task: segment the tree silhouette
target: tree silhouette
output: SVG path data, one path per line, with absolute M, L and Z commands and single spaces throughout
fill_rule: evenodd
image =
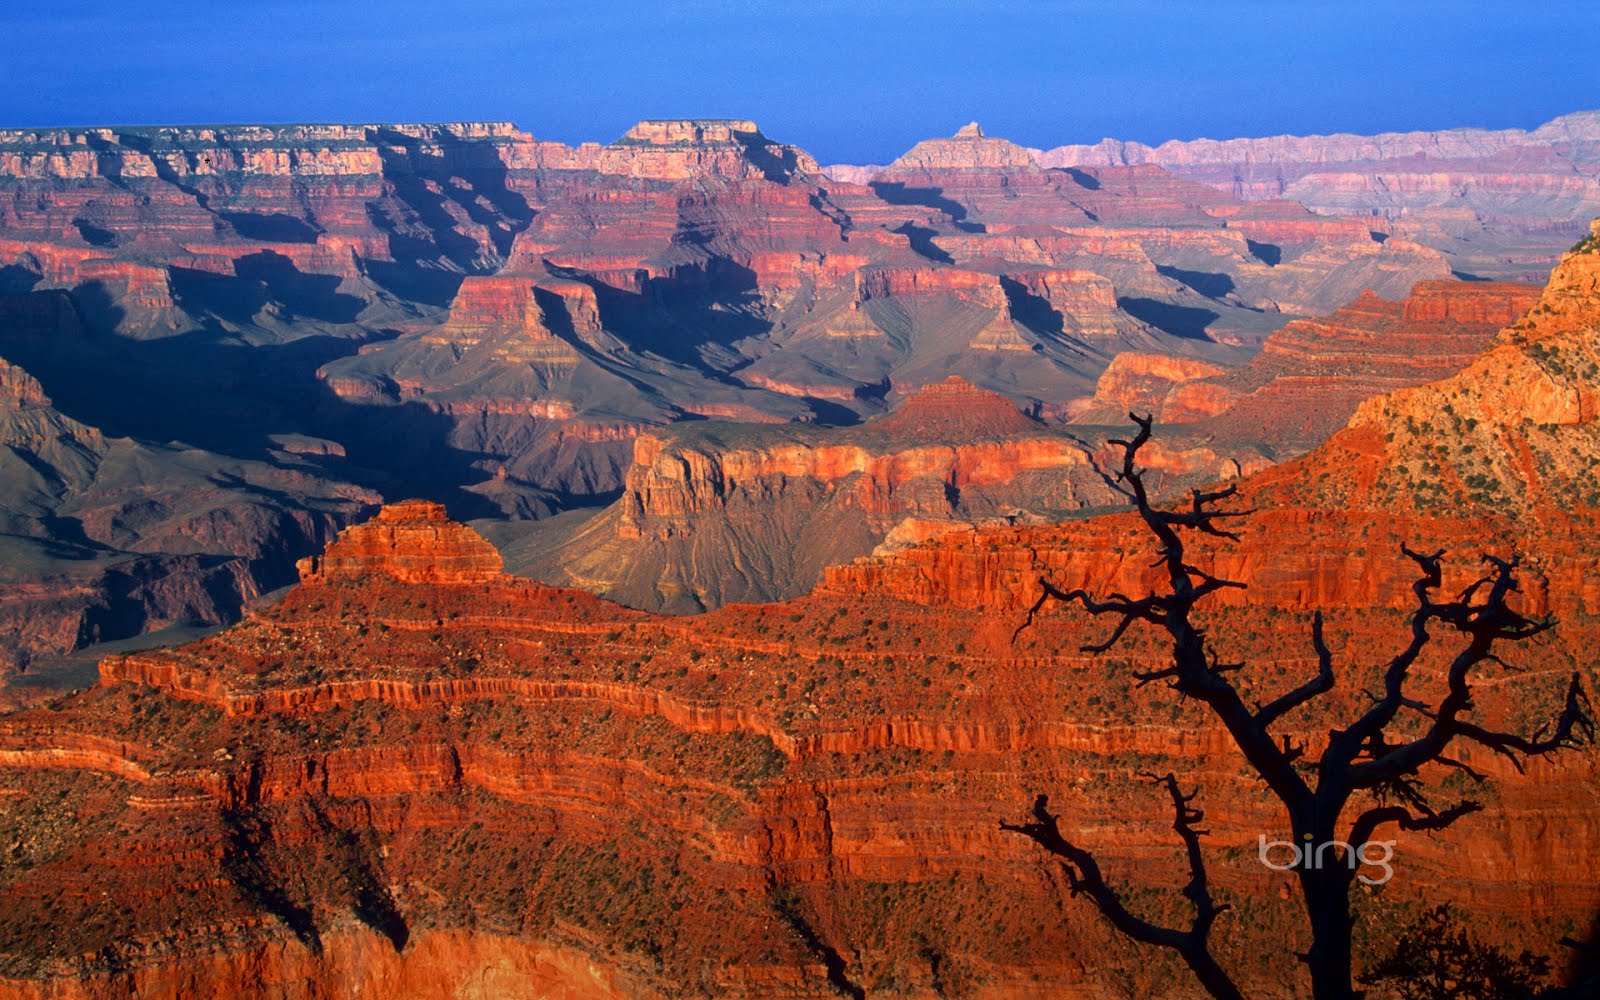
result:
M 1550 960 L 1525 949 L 1517 956 L 1479 941 L 1457 923 L 1449 906 L 1441 904 L 1401 934 L 1392 952 L 1372 965 L 1359 978 L 1362 985 L 1381 985 L 1401 1000 L 1525 1000 L 1536 993 L 1550 971 Z
M 1117 593 L 1100 600 L 1081 590 L 1064 591 L 1041 578 L 1042 593 L 1015 634 L 1021 635 L 1048 601 L 1079 604 L 1091 614 L 1114 616 L 1117 623 L 1106 641 L 1081 647 L 1092 654 L 1110 650 L 1136 622 L 1154 625 L 1171 636 L 1171 665 L 1133 675 L 1142 686 L 1162 679 L 1178 695 L 1204 704 L 1286 812 L 1296 845 L 1344 844 L 1359 852 L 1388 823 L 1409 831 L 1439 831 L 1483 807 L 1470 799 L 1434 809 L 1417 779 L 1423 768 L 1437 763 L 1482 778 L 1446 752 L 1457 741 L 1487 748 L 1510 759 L 1520 771 L 1526 757 L 1549 754 L 1593 736 L 1594 729 L 1578 674 L 1573 674 L 1556 721 L 1529 738 L 1472 723 L 1472 672 L 1483 663 L 1500 663 L 1495 644 L 1522 641 L 1552 628 L 1553 620 L 1528 618 L 1507 603 L 1517 589 L 1517 560 L 1484 556 L 1489 571 L 1453 600 L 1436 601 L 1444 552 L 1423 554 L 1402 546 L 1402 553 L 1419 567 L 1409 641 L 1389 662 L 1371 706 L 1345 727 L 1330 729 L 1325 748 L 1313 763 L 1305 747 L 1272 731 L 1279 720 L 1334 688 L 1336 676 L 1320 613 L 1315 616 L 1310 639 L 1319 663 L 1314 676 L 1265 704 L 1248 704 L 1228 675 L 1243 664 L 1222 662 L 1192 618 L 1196 605 L 1219 590 L 1245 586 L 1202 571 L 1186 560 L 1184 534 L 1195 532 L 1237 542 L 1228 522 L 1252 512 L 1219 509 L 1237 490 L 1194 491 L 1187 507 L 1159 510 L 1151 501 L 1136 458 L 1151 436 L 1152 418 L 1129 414 L 1139 428 L 1132 440 L 1112 440 L 1123 448 L 1123 465 L 1105 480 L 1132 504 L 1160 546 L 1156 566 L 1163 567 L 1170 590 L 1136 599 Z M 1194 911 L 1188 927 L 1159 926 L 1132 913 L 1089 852 L 1070 841 L 1040 794 L 1027 821 L 1000 826 L 1031 838 L 1062 863 L 1070 894 L 1087 896 L 1116 929 L 1133 940 L 1175 950 L 1213 997 L 1242 998 L 1238 984 L 1210 953 L 1210 936 L 1225 907 L 1212 899 L 1201 844 L 1203 815 L 1172 773 L 1151 779 L 1165 790 L 1174 810 L 1174 829 L 1184 843 L 1190 877 L 1182 892 Z M 1352 999 L 1352 918 L 1348 895 L 1357 875 L 1353 864 L 1307 865 L 1313 852 L 1305 850 L 1294 868 L 1310 932 L 1310 948 L 1302 955 L 1316 1000 Z M 1434 640 L 1432 626 L 1453 630 L 1463 641 L 1445 671 L 1446 692 L 1434 705 L 1407 695 L 1405 684 L 1422 651 Z M 1407 714 L 1423 719 L 1421 735 L 1405 738 L 1392 730 Z

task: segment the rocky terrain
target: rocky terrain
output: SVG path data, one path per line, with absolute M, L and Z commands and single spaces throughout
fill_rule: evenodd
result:
M 810 155 L 743 120 L 644 121 L 608 145 L 547 143 L 507 123 L 0 129 L 0 360 L 48 401 L 50 445 L 24 431 L 0 475 L 6 578 L 2 672 L 173 622 L 230 620 L 251 598 L 291 582 L 291 565 L 379 501 L 419 496 L 442 502 L 456 517 L 509 524 L 628 503 L 636 456 L 673 453 L 704 424 L 741 424 L 736 439 L 813 442 L 812 425 L 864 433 L 919 388 L 953 375 L 1005 397 L 1048 430 L 1082 410 L 1112 359 L 1130 352 L 1233 371 L 1286 323 L 1333 312 L 1368 290 L 1397 302 L 1419 281 L 1506 272 L 1463 262 L 1463 239 L 1480 251 L 1518 217 L 1516 253 L 1531 272 L 1568 240 L 1567 223 L 1530 223 L 1583 204 L 1587 118 L 1570 119 L 1556 158 L 1573 172 L 1572 197 L 1535 184 L 1466 236 L 1398 214 L 1345 214 L 1137 159 L 1065 165 L 972 128 L 924 143 L 870 177 L 824 172 Z M 821 555 L 740 571 L 724 545 L 697 570 L 676 541 L 627 584 L 594 569 L 612 534 L 518 564 L 576 568 L 572 577 L 652 607 L 693 608 L 731 598 L 796 594 L 818 575 Z M 970 492 L 964 501 L 890 503 L 831 553 L 847 559 L 883 542 L 906 515 L 937 508 L 941 520 L 982 521 L 1011 502 Z M 1192 464 L 1194 473 L 1243 456 L 1231 438 Z M 1501 170 L 1545 178 L 1558 168 L 1530 154 Z M 827 519 L 790 512 L 781 531 L 822 533 Z M 543 554 L 551 548 L 521 531 L 484 529 Z M 592 522 L 621 523 L 615 507 Z
M 1594 340 L 1600 301 L 1600 238 L 1590 238 L 1564 257 L 1532 308 L 1500 332 L 1472 363 L 1450 378 L 1368 399 L 1332 438 L 1298 459 L 1269 467 L 1239 484 L 1244 506 L 1259 507 L 1245 542 L 1214 553 L 1221 574 L 1252 577 L 1251 599 L 1282 586 L 1279 599 L 1335 607 L 1405 602 L 1404 567 L 1388 556 L 1403 538 L 1414 546 L 1526 551 L 1540 578 L 1525 586 L 1530 603 L 1562 613 L 1594 613 L 1592 524 L 1600 501 L 1590 471 L 1600 460 L 1592 381 L 1600 372 Z M 1062 586 L 1142 591 L 1154 570 L 1118 557 L 1135 522 L 1115 517 L 1071 524 L 954 534 L 915 548 L 828 570 L 825 587 L 884 590 L 904 599 L 975 607 L 1026 606 L 1035 598 L 1040 567 L 1063 576 Z M 1315 549 L 1316 579 L 1259 577 L 1271 551 Z M 1247 599 L 1229 592 L 1217 600 Z
M 282 440 L 268 461 L 238 459 L 179 444 L 154 445 L 106 435 L 61 413 L 29 374 L 0 359 L 0 533 L 0 674 L 26 668 L 36 658 L 181 622 L 221 623 L 235 619 L 251 599 L 294 578 L 293 565 L 300 552 L 325 544 L 337 528 L 371 511 L 379 495 L 329 478 L 299 454 L 312 443 Z
M 1071 405 L 1068 426 L 1029 420 L 1004 399 L 956 379 L 924 388 L 889 415 L 844 429 L 689 424 L 640 436 L 620 499 L 596 517 L 527 530 L 485 525 L 520 571 L 552 583 L 578 586 L 634 607 L 688 613 L 735 601 L 789 599 L 811 590 L 826 567 L 984 523 L 1037 523 L 1104 509 L 1118 500 L 1099 475 L 1115 459 L 1100 444 L 1130 411 L 1154 414 L 1166 429 L 1148 453 L 1155 487 L 1171 494 L 1206 482 L 1238 476 L 1306 452 L 1342 427 L 1365 399 L 1456 373 L 1539 299 L 1540 287 L 1510 282 L 1420 282 L 1398 303 L 1369 292 L 1325 318 L 1296 321 L 1273 333 L 1250 362 L 1232 370 L 1189 357 L 1130 352 L 1116 355 L 1099 380 L 1095 396 Z
M 1377 135 L 1282 136 L 1225 140 L 1173 140 L 1154 146 L 1109 139 L 1093 145 L 1069 145 L 1032 153 L 1034 162 L 1045 168 L 1084 169 L 1156 165 L 1179 177 L 1214 187 L 1250 202 L 1291 200 L 1320 215 L 1382 218 L 1389 234 L 1420 241 L 1450 254 L 1453 270 L 1481 277 L 1541 281 L 1547 269 L 1549 236 L 1557 233 L 1569 242 L 1581 235 L 1585 222 L 1600 213 L 1600 112 L 1581 112 L 1560 117 L 1530 131 L 1461 128 L 1435 132 L 1394 133 Z
M 1100 477 L 1109 460 L 1098 439 L 1090 441 L 1025 416 L 1010 401 L 954 376 L 920 390 L 889 414 L 850 428 L 692 423 L 639 436 L 621 497 L 597 517 L 531 532 L 529 540 L 508 545 L 519 570 L 549 582 L 581 587 L 632 607 L 679 613 L 701 611 L 732 601 L 759 601 L 798 597 L 818 583 L 825 567 L 982 523 L 1041 522 L 1108 506 L 1118 499 Z M 1171 491 L 1261 469 L 1268 463 L 1259 451 L 1176 435 L 1151 452 L 1161 489 Z
M 1235 906 L 1218 924 L 1218 953 L 1247 988 L 1266 996 L 1296 996 L 1298 929 L 1287 879 L 1250 853 L 1283 819 L 1210 719 L 1129 675 L 1163 658 L 1158 637 L 1136 629 L 1113 657 L 1077 651 L 1105 625 L 1057 608 L 1016 634 L 1042 574 L 1062 585 L 1139 593 L 1151 580 L 1152 543 L 1123 513 L 1060 524 L 979 526 L 827 571 L 823 586 L 799 600 L 669 619 L 506 574 L 492 546 L 430 502 L 404 502 L 339 535 L 280 603 L 184 648 L 106 657 L 98 685 L 0 718 L 0 996 L 333 995 L 357 990 L 416 996 L 1190 996 L 1194 985 L 1180 966 L 1118 938 L 1024 840 L 997 829 L 1042 791 L 1143 913 L 1163 913 L 1183 875 L 1169 812 L 1137 774 L 1172 768 L 1200 787 L 1213 887 Z M 1401 644 L 1411 575 L 1398 544 L 1449 548 L 1446 593 L 1477 576 L 1477 550 L 1525 553 L 1523 607 L 1558 614 L 1558 628 L 1476 682 L 1475 712 L 1490 723 L 1524 731 L 1547 715 L 1574 669 L 1594 691 L 1600 604 L 1594 581 L 1595 328 L 1600 312 L 1600 235 L 1563 260 L 1537 303 L 1458 375 L 1368 401 L 1326 445 L 1241 481 L 1242 541 L 1196 548 L 1196 564 L 1248 585 L 1219 593 L 1203 624 L 1244 665 L 1237 680 L 1250 698 L 1273 697 L 1311 672 L 1310 612 L 1324 611 L 1340 683 L 1285 727 L 1313 747 L 1331 721 L 1364 707 L 1378 652 Z M 1485 939 L 1554 956 L 1560 936 L 1592 937 L 1600 903 L 1592 860 L 1600 848 L 1595 747 L 1515 767 L 1489 751 L 1463 757 L 1484 785 L 1451 771 L 1438 791 L 1483 800 L 1485 810 L 1440 833 L 1395 832 L 1396 878 L 1356 897 L 1363 954 L 1388 947 L 1397 925 L 1447 896 Z M 1007 435 L 1025 426 L 973 390 L 951 384 L 928 426 L 942 434 L 976 419 Z M 1417 690 L 1434 686 L 1452 649 L 1441 639 L 1416 667 Z
M 1181 357 L 1136 353 L 1117 355 L 1100 378 L 1095 396 L 1075 412 L 1075 422 L 1113 423 L 1133 410 L 1199 434 L 1235 442 L 1257 442 L 1279 460 L 1303 453 L 1343 427 L 1364 400 L 1452 375 L 1474 361 L 1501 330 L 1522 317 L 1540 298 L 1539 286 L 1497 282 L 1421 282 L 1401 301 L 1389 301 L 1369 291 L 1326 317 L 1296 321 L 1274 332 L 1248 364 L 1229 370 Z

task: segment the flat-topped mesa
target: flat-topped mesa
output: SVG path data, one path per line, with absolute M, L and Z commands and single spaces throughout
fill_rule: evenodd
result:
M 820 174 L 820 167 L 810 155 L 794 146 L 776 142 L 763 135 L 755 122 L 743 119 L 641 120 L 614 143 L 598 150 L 594 166 L 602 173 L 671 181 L 707 176 L 733 181 L 763 178 L 778 183 L 787 183 L 795 174 Z
M 1503 327 L 1513 324 L 1538 302 L 1542 292 L 1538 285 L 1509 282 L 1466 282 L 1437 280 L 1418 282 L 1413 288 L 1410 296 L 1403 302 L 1404 318 L 1407 323 L 1440 323 L 1450 321 L 1461 324 L 1484 325 Z
M 1041 429 L 1038 423 L 1023 413 L 1004 395 L 977 387 L 959 376 L 951 376 L 941 382 L 925 385 L 907 399 L 894 411 L 872 422 L 869 426 L 875 431 L 901 438 L 962 441 L 1033 432 Z
M 641 121 L 629 129 L 615 145 L 635 144 L 662 145 L 728 143 L 737 142 L 743 137 L 764 139 L 757 124 L 751 120 L 739 119 L 653 119 Z
M 450 519 L 443 505 L 431 501 L 411 500 L 383 507 L 374 519 L 342 531 L 321 556 L 308 557 L 296 563 L 302 584 L 357 582 L 383 576 L 407 584 L 474 584 L 494 582 L 504 576 L 501 555 L 487 540 L 466 526 Z
M 604 343 L 595 293 L 589 285 L 544 273 L 508 273 L 463 278 L 446 323 L 422 338 L 422 342 L 469 347 L 492 341 L 505 360 L 552 365 L 577 365 L 581 354 L 556 331 L 588 344 Z
M 907 171 L 1022 168 L 1039 168 L 1033 151 L 1006 140 L 987 137 L 977 122 L 971 122 L 957 131 L 952 138 L 923 140 L 884 169 L 884 175 Z
M 146 126 L 0 130 L 0 175 L 18 178 L 84 180 L 98 176 L 147 183 L 178 178 L 189 184 L 224 177 L 321 177 L 368 178 L 406 169 L 401 165 L 415 156 L 429 156 L 460 166 L 498 156 L 514 147 L 531 150 L 547 147 L 507 122 L 456 122 L 444 123 Z M 260 192 L 245 192 L 240 208 Z

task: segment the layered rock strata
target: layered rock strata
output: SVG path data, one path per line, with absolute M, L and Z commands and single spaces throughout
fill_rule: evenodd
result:
M 1137 354 L 1118 355 L 1098 382 L 1096 396 L 1076 411 L 1075 420 L 1086 423 L 1116 422 L 1132 410 L 1230 440 L 1258 440 L 1282 459 L 1304 451 L 1341 429 L 1364 400 L 1448 376 L 1471 364 L 1501 329 L 1521 318 L 1541 298 L 1538 286 L 1488 282 L 1420 282 L 1402 301 L 1391 301 L 1369 292 L 1327 317 L 1296 321 L 1269 336 L 1259 353 L 1239 368 L 1227 372 L 1189 359 Z
M 1100 448 L 1022 414 L 1008 399 L 953 377 L 915 391 L 897 410 L 854 429 L 752 428 L 711 424 L 640 436 L 621 498 L 586 522 L 536 530 L 530 541 L 510 544 L 517 568 L 551 582 L 582 587 L 635 607 L 676 612 L 696 612 L 732 601 L 772 600 L 805 594 L 821 577 L 824 567 L 983 523 L 1038 522 L 1113 504 L 1117 498 L 1100 476 L 1110 456 Z M 1256 451 L 1179 437 L 1153 450 L 1163 491 L 1262 469 L 1267 461 Z

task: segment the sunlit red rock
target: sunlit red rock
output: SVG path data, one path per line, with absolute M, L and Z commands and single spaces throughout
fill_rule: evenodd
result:
M 1235 440 L 1268 442 L 1281 454 L 1301 451 L 1324 439 L 1350 418 L 1364 399 L 1449 375 L 1472 363 L 1500 329 L 1517 320 L 1540 299 L 1537 286 L 1491 282 L 1422 282 L 1402 301 L 1391 301 L 1369 292 L 1327 317 L 1295 321 L 1270 336 L 1257 355 L 1237 371 L 1225 372 L 1188 359 L 1120 354 L 1101 377 L 1095 399 L 1076 413 L 1082 422 L 1114 422 L 1131 410 L 1152 413 L 1161 421 L 1186 424 Z
M 385 576 L 404 583 L 425 584 L 463 584 L 491 582 L 501 575 L 503 567 L 499 552 L 478 534 L 448 518 L 443 505 L 425 501 L 410 501 L 383 507 L 372 521 L 344 530 L 323 554 L 299 562 L 302 583 L 329 583 Z
M 683 612 L 740 601 L 798 596 L 812 587 L 830 563 L 847 563 L 884 545 L 943 533 L 931 527 L 1042 521 L 1053 512 L 1105 505 L 1116 501 L 1098 473 L 1107 455 L 1020 412 L 1012 401 L 955 377 L 919 388 L 891 413 L 853 429 L 694 427 L 642 435 L 637 440 L 621 498 L 599 515 L 562 533 L 536 537 L 542 553 L 524 566 L 544 578 L 580 586 L 636 607 Z M 1259 469 L 1267 463 L 1258 453 L 1187 439 L 1165 442 L 1151 451 L 1165 490 Z

